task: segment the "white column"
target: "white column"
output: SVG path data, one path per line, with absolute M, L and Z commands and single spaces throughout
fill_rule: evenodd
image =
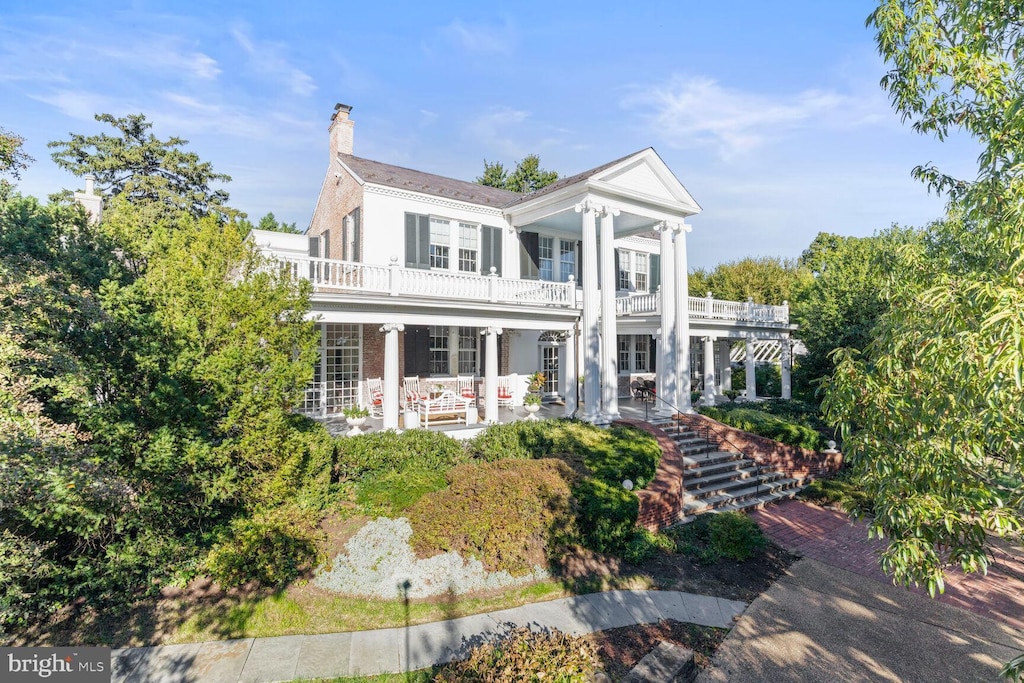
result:
M 754 335 L 748 333 L 746 341 L 746 347 L 745 351 L 746 355 L 745 362 L 746 386 L 746 396 L 747 400 L 754 400 L 756 397 L 756 362 L 754 348 Z
M 780 341 L 781 349 L 780 361 L 781 367 L 781 398 L 786 399 L 791 399 L 791 378 L 792 356 L 792 344 L 791 340 L 787 338 Z
M 588 200 L 575 205 L 575 211 L 582 214 L 582 249 L 583 307 L 582 316 L 583 326 L 581 336 L 584 377 L 584 402 L 583 419 L 595 423 L 600 412 L 600 347 L 598 315 L 599 308 L 597 242 L 595 215 L 593 204 Z
M 391 323 L 383 325 L 380 330 L 385 336 L 383 391 L 383 429 L 397 430 L 399 413 L 399 382 L 398 333 L 404 330 L 404 325 Z
M 579 370 L 577 363 L 576 331 L 575 327 L 568 331 L 564 351 L 563 363 L 560 369 L 562 377 L 562 388 L 565 406 L 565 416 L 570 417 L 577 411 L 577 394 Z
M 660 286 L 661 326 L 658 343 L 657 376 L 658 383 L 657 394 L 664 401 L 657 401 L 658 407 L 657 413 L 662 416 L 671 416 L 674 412 L 673 406 L 678 406 L 675 342 L 676 330 L 676 292 L 675 253 L 673 247 L 673 230 L 665 222 L 659 225 L 660 239 L 661 287 Z
M 454 377 L 458 375 L 459 359 L 459 326 L 450 325 L 447 329 L 448 336 L 449 375 Z M 457 253 L 457 249 L 456 251 L 452 253 Z
M 327 341 L 326 322 L 319 325 L 320 331 L 320 350 L 319 369 L 320 385 L 319 389 L 320 411 L 322 416 L 326 418 L 328 406 L 327 403 L 328 396 L 326 379 L 327 361 L 327 350 L 326 352 Z
M 726 391 L 732 390 L 731 360 L 730 355 L 731 343 L 729 339 L 719 339 L 719 366 L 718 377 L 719 395 L 724 396 Z
M 691 403 L 690 350 L 689 299 L 688 286 L 688 270 L 686 244 L 686 235 L 692 227 L 681 223 L 675 236 L 675 303 L 676 307 L 675 326 L 675 355 L 677 408 L 683 413 L 694 413 Z
M 498 349 L 497 338 L 502 332 L 502 328 L 489 327 L 481 330 L 481 334 L 485 336 L 485 418 L 487 423 L 498 423 Z
M 704 405 L 715 406 L 715 340 L 710 337 L 705 337 L 703 341 L 703 381 L 704 385 L 703 398 Z
M 601 336 L 603 341 L 601 353 L 602 421 L 610 422 L 619 417 L 618 405 L 617 320 L 615 302 L 618 276 L 614 264 L 614 233 L 613 220 L 618 211 L 605 207 L 601 214 L 600 228 L 601 310 Z

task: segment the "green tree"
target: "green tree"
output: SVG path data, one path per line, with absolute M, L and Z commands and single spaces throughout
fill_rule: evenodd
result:
M 267 212 L 259 221 L 256 227 L 261 230 L 275 231 L 296 234 L 301 234 L 302 231 L 299 230 L 294 222 L 290 224 L 278 221 L 272 212 Z
M 96 176 L 98 189 L 111 195 L 123 195 L 132 201 L 149 200 L 199 216 L 236 213 L 227 207 L 228 193 L 221 189 L 212 189 L 211 184 L 220 181 L 230 181 L 230 176 L 214 172 L 211 163 L 201 161 L 195 153 L 183 150 L 188 141 L 177 137 L 161 140 L 151 133 L 152 124 L 141 113 L 118 118 L 108 114 L 97 114 L 96 120 L 110 125 L 118 131 L 118 135 L 103 134 L 87 136 L 73 133 L 70 140 L 49 142 L 49 147 L 57 150 L 51 156 L 57 165 L 80 177 L 90 173 Z
M 499 162 L 490 162 L 484 160 L 484 174 L 475 180 L 481 184 L 521 193 L 531 192 L 551 184 L 559 179 L 558 173 L 553 171 L 546 171 L 541 169 L 538 155 L 532 154 L 517 162 L 515 170 L 510 172 Z
M 883 80 L 896 110 L 920 132 L 944 138 L 957 130 L 981 143 L 978 176 L 973 182 L 955 178 L 933 167 L 917 167 L 914 174 L 951 198 L 946 220 L 930 228 L 923 242 L 898 249 L 883 293 L 890 307 L 876 325 L 874 339 L 864 354 L 840 352 L 833 378 L 827 382 L 823 407 L 845 432 L 844 447 L 864 477 L 877 514 L 869 529 L 889 539 L 882 566 L 899 581 L 924 583 L 931 592 L 941 591 L 947 560 L 967 571 L 983 571 L 989 562 L 985 552 L 991 536 L 1020 535 L 1024 525 L 1024 411 L 1024 168 L 1018 163 L 1024 146 L 1024 101 L 1018 57 L 1024 47 L 1020 4 L 1009 0 L 936 2 L 885 0 L 867 20 L 876 31 L 879 50 L 892 67 Z M 1007 667 L 1006 674 L 1019 676 L 1023 658 Z
M 918 233 L 895 227 L 871 237 L 850 237 L 820 232 L 800 257 L 800 264 L 809 275 L 798 280 L 792 293 L 791 319 L 800 327 L 797 335 L 807 347 L 807 354 L 801 357 L 794 373 L 794 392 L 810 400 L 823 379 L 831 375 L 834 369 L 833 352 L 839 348 L 864 350 L 872 339 L 873 329 L 880 315 L 888 310 L 888 303 L 883 297 L 883 289 L 891 256 L 900 246 L 911 242 Z
M 24 138 L 23 138 L 0 127 L 0 176 L 9 175 L 16 180 L 20 178 L 20 172 L 28 167 L 34 159 L 23 150 Z M 5 178 L 0 178 L 0 198 L 5 197 L 11 192 L 11 183 Z
M 703 296 L 710 290 L 716 298 L 737 301 L 746 301 L 749 297 L 756 303 L 779 305 L 791 299 L 794 286 L 802 276 L 801 270 L 796 262 L 774 257 L 747 258 L 720 264 L 711 271 L 696 269 L 689 277 L 689 290 L 691 296 Z

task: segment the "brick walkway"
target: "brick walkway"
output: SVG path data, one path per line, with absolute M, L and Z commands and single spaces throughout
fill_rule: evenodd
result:
M 753 512 L 752 516 L 774 542 L 790 551 L 835 567 L 887 583 L 892 581 L 879 569 L 878 556 L 885 543 L 877 539 L 868 539 L 864 521 L 854 522 L 845 514 L 801 501 L 788 501 Z M 1024 549 L 1005 544 L 994 550 L 987 575 L 975 574 L 965 575 L 957 569 L 947 572 L 945 593 L 935 598 L 941 602 L 974 612 L 1024 631 Z M 926 590 L 912 589 L 916 593 L 927 595 Z

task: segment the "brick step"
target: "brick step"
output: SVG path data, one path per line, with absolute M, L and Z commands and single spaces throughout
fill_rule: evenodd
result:
M 714 488 L 728 482 L 737 482 L 752 481 L 758 476 L 772 480 L 781 478 L 784 474 L 773 471 L 762 471 L 759 476 L 757 467 L 752 465 L 731 470 L 724 470 L 712 473 L 704 476 L 684 478 L 684 485 L 686 490 L 694 493 Z
M 798 486 L 756 497 L 734 502 L 714 509 L 706 510 L 701 513 L 686 514 L 679 519 L 678 524 L 686 524 L 692 522 L 701 514 L 715 514 L 730 511 L 747 511 L 763 508 L 778 501 L 792 499 L 803 489 L 803 485 Z
M 788 478 L 762 483 L 760 489 L 756 486 L 750 486 L 734 490 L 730 492 L 697 499 L 687 500 L 683 504 L 682 511 L 683 515 L 692 515 L 705 513 L 717 509 L 724 509 L 744 501 L 756 498 L 767 498 L 771 495 L 792 489 L 794 495 L 799 490 L 800 480 Z M 739 509 L 734 506 L 728 509 Z

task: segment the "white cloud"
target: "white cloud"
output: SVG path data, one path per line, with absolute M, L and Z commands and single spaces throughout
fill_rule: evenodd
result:
M 231 29 L 232 36 L 247 55 L 254 72 L 283 84 L 293 93 L 300 96 L 309 96 L 317 90 L 317 85 L 312 77 L 292 64 L 284 55 L 285 48 L 283 44 L 264 41 L 257 43 L 247 35 L 246 27 L 239 25 Z
M 441 35 L 450 42 L 458 46 L 467 52 L 478 54 L 506 54 L 511 53 L 517 41 L 517 35 L 513 26 L 507 21 L 501 25 L 494 25 L 476 24 L 465 22 L 461 18 L 457 18 L 450 23 L 440 29 Z
M 526 147 L 513 139 L 513 134 L 530 116 L 529 112 L 505 106 L 495 108 L 485 114 L 478 117 L 468 125 L 467 129 L 471 135 L 487 149 L 493 150 L 502 155 L 509 157 L 520 158 L 531 152 L 525 151 Z
M 709 77 L 676 77 L 664 83 L 646 87 L 634 87 L 621 103 L 624 108 L 639 111 L 650 133 L 664 139 L 668 145 L 677 148 L 711 146 L 722 159 L 730 159 L 778 139 L 796 128 L 817 127 L 845 128 L 876 123 L 883 119 L 874 109 L 876 101 L 828 90 L 809 89 L 792 95 L 768 95 L 724 87 Z

